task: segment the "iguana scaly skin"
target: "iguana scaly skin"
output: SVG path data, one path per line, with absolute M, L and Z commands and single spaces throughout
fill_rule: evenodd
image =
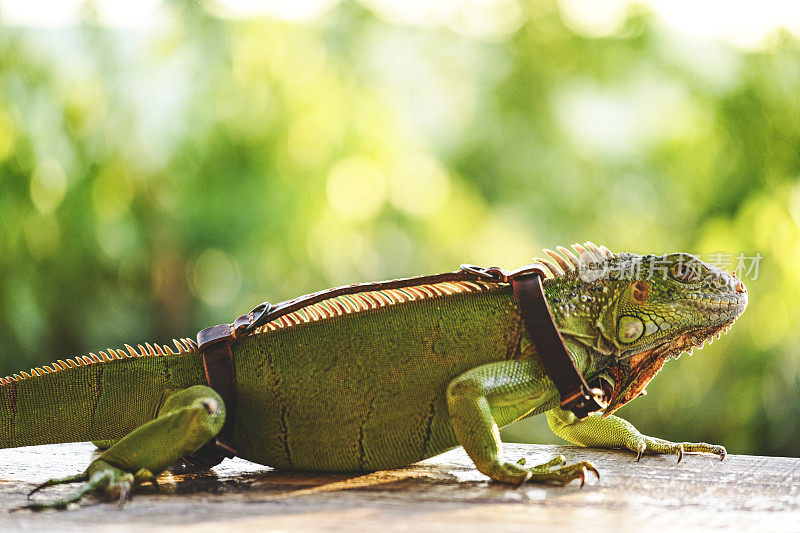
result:
M 550 260 L 539 259 L 553 272 L 543 285 L 559 329 L 576 364 L 588 381 L 605 389 L 611 401 L 604 413 L 581 421 L 559 408 L 559 398 L 523 326 L 509 285 L 491 282 L 453 282 L 363 293 L 329 299 L 266 324 L 234 345 L 236 399 L 231 444 L 244 459 L 284 469 L 323 471 L 360 471 L 400 467 L 462 445 L 480 471 L 498 482 L 517 484 L 527 481 L 566 483 L 596 469 L 586 462 L 565 466 L 562 456 L 533 468 L 503 460 L 498 428 L 544 411 L 553 432 L 571 442 L 588 446 L 626 448 L 637 453 L 709 452 L 724 457 L 724 447 L 700 443 L 674 443 L 641 435 L 630 423 L 609 414 L 641 393 L 664 362 L 721 334 L 744 310 L 748 301 L 744 285 L 728 274 L 684 253 L 658 257 L 616 253 L 588 243 L 549 253 Z M 85 481 L 75 495 L 54 502 L 30 504 L 30 508 L 63 507 L 93 490 L 127 498 L 136 484 L 152 479 L 180 458 L 192 454 L 220 430 L 225 420 L 225 404 L 206 384 L 202 363 L 192 340 L 176 341 L 177 350 L 151 345 L 103 351 L 0 379 L 0 448 L 75 441 L 116 441 L 81 474 L 45 484 Z

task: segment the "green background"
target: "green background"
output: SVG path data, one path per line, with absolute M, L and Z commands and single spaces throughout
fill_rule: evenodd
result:
M 800 45 L 796 37 L 777 31 L 763 48 L 748 51 L 716 42 L 698 42 L 665 28 L 643 9 L 631 9 L 623 25 L 610 35 L 593 37 L 570 27 L 555 2 L 505 3 L 514 18 L 493 20 L 495 31 L 458 31 L 445 26 L 406 23 L 354 2 L 342 2 L 314 20 L 300 23 L 261 18 L 230 21 L 192 1 L 165 4 L 165 23 L 143 29 L 111 29 L 98 26 L 89 5 L 82 26 L 72 29 L 0 28 L 0 375 L 127 342 L 166 341 L 236 317 L 266 299 L 277 301 L 338 284 L 452 270 L 463 262 L 514 267 L 527 262 L 543 248 L 589 239 L 617 251 L 652 253 L 687 251 L 699 254 L 762 255 L 757 279 L 744 278 L 750 292 L 750 308 L 724 339 L 666 366 L 642 398 L 620 411 L 644 432 L 675 440 L 703 440 L 725 444 L 731 453 L 800 454 L 799 306 L 800 268 Z M 538 421 L 507 431 L 507 438 L 557 442 Z

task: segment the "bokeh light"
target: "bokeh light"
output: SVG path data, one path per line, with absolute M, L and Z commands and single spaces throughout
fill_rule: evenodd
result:
M 544 248 L 589 239 L 615 250 L 660 253 L 682 250 L 704 255 L 762 257 L 757 278 L 748 273 L 750 307 L 728 336 L 697 353 L 666 365 L 643 398 L 622 410 L 642 431 L 671 439 L 723 441 L 732 453 L 800 454 L 800 332 L 800 127 L 800 3 L 785 2 L 529 0 L 364 1 L 148 0 L 144 2 L 0 0 L 0 375 L 108 346 L 171 339 L 235 317 L 264 300 L 277 301 L 334 285 L 452 270 L 463 262 L 518 267 Z M 511 427 L 505 437 L 555 442 L 538 421 Z

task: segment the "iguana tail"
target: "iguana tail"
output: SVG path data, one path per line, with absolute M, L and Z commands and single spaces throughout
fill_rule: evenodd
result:
M 139 345 L 138 350 L 126 345 L 127 351 L 115 350 L 64 360 L 0 379 L 0 448 L 5 448 L 54 443 L 119 439 L 155 416 L 167 393 L 204 382 L 202 365 L 191 340 L 176 341 L 177 352 L 166 346 Z

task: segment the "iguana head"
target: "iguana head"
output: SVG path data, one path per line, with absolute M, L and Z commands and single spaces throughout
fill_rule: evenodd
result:
M 558 248 L 567 260 L 554 252 L 547 251 L 563 270 L 562 279 L 569 278 L 569 282 L 558 284 L 568 289 L 567 293 L 555 298 L 556 304 L 574 294 L 571 300 L 582 303 L 584 326 L 581 331 L 598 335 L 591 343 L 595 353 L 608 355 L 594 359 L 586 378 L 597 380 L 606 392 L 609 403 L 604 417 L 640 394 L 666 361 L 718 337 L 744 312 L 748 301 L 746 287 L 735 276 L 685 253 L 677 253 L 661 256 L 611 253 L 606 248 L 587 243 L 585 247 L 576 244 L 577 257 L 564 248 Z M 554 313 L 564 313 L 564 305 Z M 565 324 L 576 323 L 567 317 Z M 546 262 L 552 271 L 556 265 Z

